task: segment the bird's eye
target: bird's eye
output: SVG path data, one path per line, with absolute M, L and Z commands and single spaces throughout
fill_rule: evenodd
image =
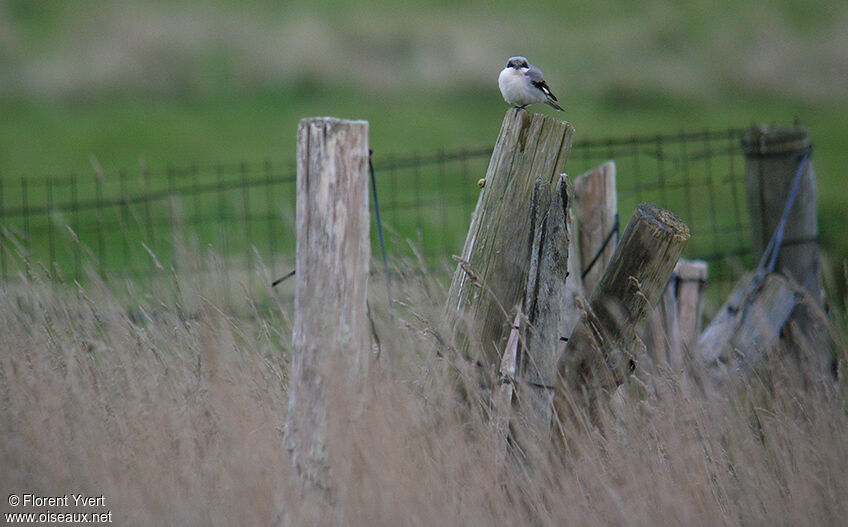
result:
M 526 61 L 522 61 L 520 65 L 521 68 L 526 68 L 528 67 L 528 63 Z

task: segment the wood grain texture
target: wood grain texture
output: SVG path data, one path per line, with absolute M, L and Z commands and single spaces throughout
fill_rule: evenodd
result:
M 642 203 L 637 208 L 626 227 L 619 244 L 591 297 L 589 309 L 561 350 L 557 365 L 559 380 L 557 404 L 563 404 L 566 398 L 564 392 L 587 394 L 591 400 L 606 395 L 625 380 L 635 367 L 635 359 L 631 351 L 636 341 L 636 327 L 645 320 L 651 308 L 656 305 L 690 236 L 688 227 L 673 214 L 652 204 Z
M 570 307 L 574 304 L 574 291 L 568 287 L 569 269 L 568 263 L 570 240 L 568 214 L 572 201 L 570 184 L 566 175 L 558 177 L 552 196 L 548 184 L 537 181 L 537 189 L 533 196 L 544 196 L 549 199 L 534 199 L 534 210 L 538 211 L 534 221 L 534 233 L 531 248 L 529 270 L 523 308 L 528 318 L 524 333 L 524 342 L 519 365 L 522 409 L 525 425 L 531 427 L 536 438 L 547 437 L 551 422 L 553 389 L 556 382 L 556 359 L 561 338 L 565 336 L 561 331 Z
M 577 224 L 577 238 L 581 262 L 584 267 L 581 272 L 585 290 L 591 294 L 613 254 L 618 241 L 618 234 L 613 234 L 608 244 L 604 246 L 606 239 L 615 228 L 617 209 L 616 174 L 614 161 L 609 161 L 575 178 L 574 184 L 574 207 Z M 586 268 L 592 263 L 591 270 Z
M 494 370 L 501 356 L 511 323 L 513 310 L 522 300 L 528 272 L 528 262 L 533 231 L 531 201 L 537 179 L 549 185 L 552 193 L 553 184 L 562 172 L 571 148 L 573 128 L 570 124 L 553 118 L 514 108 L 507 112 L 487 171 L 485 185 L 481 191 L 456 272 L 453 277 L 445 309 L 445 322 L 452 334 L 455 348 L 461 355 L 479 361 L 488 369 Z
M 493 414 L 492 424 L 494 430 L 497 465 L 502 468 L 508 449 L 508 440 L 510 432 L 510 422 L 513 416 L 514 386 L 516 378 L 518 352 L 523 314 L 519 311 L 516 315 L 510 333 L 499 367 L 499 383 L 494 389 L 492 398 Z
M 780 339 L 782 329 L 803 297 L 796 286 L 779 274 L 773 273 L 766 276 L 761 287 L 751 289 L 750 284 L 754 274 L 749 274 L 742 278 L 724 306 L 719 310 L 718 314 L 700 336 L 697 346 L 697 355 L 705 364 L 712 380 L 720 382 L 736 372 L 749 373 L 763 354 L 774 349 Z
M 347 121 L 331 118 L 313 118 L 300 121 L 297 138 L 296 271 L 292 366 L 289 384 L 289 411 L 287 415 L 284 442 L 297 472 L 313 489 L 328 498 L 333 495 L 328 448 L 328 413 L 333 407 L 333 383 L 344 383 L 362 376 L 366 368 L 370 342 L 366 309 L 366 298 L 370 259 L 368 173 L 368 123 L 363 121 Z
M 534 238 L 531 251 L 530 268 L 525 293 L 524 308 L 528 321 L 525 337 L 527 351 L 521 355 L 520 369 L 526 381 L 542 386 L 553 386 L 556 377 L 555 366 L 557 348 L 562 336 L 560 330 L 569 291 L 567 287 L 569 234 L 568 230 L 567 211 L 571 203 L 571 193 L 568 179 L 562 175 L 557 182 L 553 195 L 544 211 L 535 223 Z M 539 193 L 549 194 L 548 185 L 541 184 Z
M 692 350 L 701 332 L 703 311 L 703 291 L 708 275 L 708 263 L 701 260 L 680 260 L 675 271 L 677 278 L 677 299 L 679 314 L 679 323 L 681 343 L 685 350 Z

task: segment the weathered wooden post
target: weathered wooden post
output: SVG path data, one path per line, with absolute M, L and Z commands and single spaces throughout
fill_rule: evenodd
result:
M 747 291 L 754 274 L 749 274 L 739 282 L 729 302 L 719 310 L 718 314 L 701 336 L 699 343 L 700 351 L 699 355 L 706 363 L 708 372 L 714 380 L 722 380 L 731 372 L 741 368 L 747 371 L 765 351 L 771 350 L 778 341 L 781 328 L 789 317 L 800 299 L 787 280 L 778 274 L 767 275 L 755 294 L 746 293 L 751 296 L 741 299 L 739 306 L 730 305 L 734 300 Z
M 745 154 L 747 201 L 750 216 L 756 257 L 761 256 L 772 237 L 780 220 L 803 155 L 809 151 L 811 144 L 808 132 L 800 128 L 783 128 L 768 126 L 755 126 L 748 129 L 742 137 L 742 146 Z M 823 305 L 824 297 L 818 243 L 816 188 L 812 159 L 808 159 L 796 196 L 786 223 L 783 240 L 774 270 L 791 276 L 806 289 L 819 305 Z
M 512 108 L 506 114 L 492 156 L 478 203 L 472 218 L 460 261 L 451 284 L 445 310 L 446 323 L 454 334 L 454 344 L 460 355 L 482 361 L 491 370 L 499 361 L 511 323 L 509 312 L 520 303 L 525 289 L 533 231 L 531 201 L 537 179 L 548 185 L 548 192 L 553 192 L 553 184 L 562 171 L 571 148 L 573 128 L 570 124 L 551 117 Z M 480 342 L 482 354 L 473 349 L 472 342 Z
M 823 330 L 827 325 L 822 309 L 824 295 L 818 246 L 815 181 L 810 154 L 810 141 L 807 131 L 799 128 L 779 128 L 763 126 L 750 128 L 743 136 L 742 144 L 746 157 L 747 202 L 752 224 L 755 251 L 762 261 L 756 272 L 743 279 L 698 339 L 697 355 L 705 363 L 712 378 L 720 381 L 735 372 L 749 373 L 764 355 L 782 343 L 806 354 L 819 366 L 827 361 L 829 350 L 828 334 Z
M 827 319 L 823 311 L 810 296 L 808 291 L 791 279 L 780 273 L 771 273 L 761 277 L 756 273 L 750 273 L 741 279 L 732 293 L 697 341 L 696 354 L 705 366 L 712 381 L 723 381 L 737 373 L 748 374 L 758 365 L 761 359 L 780 345 L 784 345 L 793 350 L 795 358 L 803 359 L 799 366 L 810 369 L 810 373 L 819 374 L 825 370 L 830 357 L 830 344 Z
M 513 414 L 513 406 L 514 384 L 516 379 L 518 351 L 522 321 L 522 312 L 519 310 L 513 323 L 506 346 L 499 365 L 499 384 L 495 389 L 492 397 L 493 421 L 497 465 L 502 466 L 506 456 L 509 433 L 509 424 Z
M 649 316 L 648 322 L 641 335 L 650 354 L 679 372 L 684 366 L 684 352 L 689 351 L 700 334 L 702 310 L 702 294 L 707 275 L 707 264 L 703 261 L 681 260 L 676 265 L 671 278 L 660 300 Z
M 585 298 L 587 294 L 581 276 L 583 268 L 577 243 L 573 243 L 577 237 L 578 228 L 574 213 L 574 207 L 568 207 L 567 222 L 567 228 L 569 237 L 566 286 L 568 293 L 565 299 L 559 333 L 562 336 L 570 335 L 581 317 L 583 307 L 586 303 Z
M 641 203 L 633 214 L 607 267 L 591 296 L 589 309 L 568 340 L 561 348 L 557 364 L 559 383 L 555 399 L 556 410 L 561 419 L 569 414 L 571 394 L 581 394 L 591 403 L 608 396 L 615 387 L 622 383 L 635 367 L 635 359 L 631 351 L 636 341 L 636 328 L 647 316 L 652 306 L 656 305 L 690 236 L 688 227 L 670 212 L 648 203 Z
M 612 255 L 618 240 L 616 176 L 614 161 L 608 161 L 602 165 L 577 177 L 574 182 L 574 204 L 578 229 L 580 259 L 583 266 L 581 274 L 585 290 L 590 294 L 603 272 Z
M 675 271 L 677 278 L 677 298 L 679 313 L 679 325 L 682 344 L 684 349 L 691 351 L 701 332 L 703 307 L 703 291 L 707 278 L 708 267 L 707 262 L 700 260 L 680 260 Z
M 338 404 L 348 382 L 357 382 L 365 373 L 370 346 L 366 308 L 366 298 L 370 253 L 368 193 L 368 123 L 364 121 L 348 121 L 331 118 L 311 118 L 300 120 L 297 139 L 296 272 L 292 366 L 289 382 L 289 401 L 284 442 L 297 472 L 306 484 L 306 488 L 331 502 L 334 497 L 331 476 L 332 455 L 328 450 L 330 411 L 343 411 Z
M 648 352 L 656 360 L 675 368 L 679 365 L 682 354 L 682 348 L 679 315 L 678 296 L 678 282 L 676 274 L 673 273 L 656 306 L 652 309 L 647 318 L 647 323 L 643 326 L 643 330 L 639 336 L 645 344 Z
M 568 264 L 570 240 L 568 214 L 572 201 L 569 181 L 563 174 L 556 183 L 555 190 L 551 198 L 549 185 L 538 182 L 532 208 L 537 211 L 534 220 L 533 240 L 529 257 L 529 270 L 522 309 L 528 319 L 524 333 L 525 351 L 519 355 L 520 394 L 524 418 L 539 438 L 546 438 L 551 420 L 553 389 L 556 383 L 556 362 L 559 345 L 564 335 L 562 331 L 567 315 L 566 309 L 574 309 L 574 291 L 568 286 L 569 268 Z

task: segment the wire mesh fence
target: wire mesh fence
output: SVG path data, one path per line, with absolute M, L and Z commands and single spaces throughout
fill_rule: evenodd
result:
M 204 254 L 215 255 L 225 277 L 234 272 L 252 288 L 270 276 L 282 275 L 293 268 L 295 245 L 295 164 L 268 161 L 227 165 L 194 165 L 157 171 L 145 170 L 52 177 L 0 178 L 0 225 L 2 232 L 0 275 L 5 283 L 37 272 L 55 279 L 83 281 L 93 274 L 108 278 L 142 279 L 164 271 L 202 272 L 214 264 Z M 616 161 L 620 216 L 624 224 L 639 201 L 651 201 L 676 213 L 691 227 L 692 236 L 684 257 L 709 260 L 711 282 L 729 282 L 752 263 L 748 216 L 745 210 L 744 165 L 740 143 L 741 129 L 676 134 L 576 141 L 566 168 L 573 177 L 609 159 Z M 444 151 L 403 157 L 375 152 L 373 160 L 390 255 L 420 257 L 429 266 L 437 266 L 461 251 L 470 217 L 480 192 L 476 182 L 485 176 L 491 148 Z

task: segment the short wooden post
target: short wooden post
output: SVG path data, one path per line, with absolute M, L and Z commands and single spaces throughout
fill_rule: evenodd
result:
M 525 288 L 533 230 L 531 200 L 537 178 L 548 185 L 549 192 L 553 192 L 553 183 L 562 171 L 571 148 L 573 128 L 570 124 L 551 117 L 512 108 L 505 116 L 492 156 L 478 203 L 473 215 L 461 257 L 449 290 L 445 311 L 445 318 L 454 335 L 454 345 L 461 356 L 482 360 L 488 369 L 493 369 L 500 358 L 511 323 L 511 312 L 520 302 Z M 471 341 L 480 344 L 471 347 Z
M 800 128 L 783 128 L 768 126 L 755 126 L 746 131 L 741 142 L 745 155 L 747 198 L 756 255 L 762 255 L 778 225 L 803 154 L 809 150 L 811 144 L 808 132 Z M 818 243 L 816 188 L 812 159 L 809 159 L 785 228 L 783 241 L 774 270 L 792 276 L 796 282 L 802 285 L 819 305 L 823 305 L 824 297 Z
M 640 336 L 645 343 L 649 353 L 657 360 L 668 364 L 673 370 L 680 371 L 684 368 L 684 353 L 690 350 L 700 334 L 702 310 L 702 294 L 707 275 L 707 264 L 703 261 L 681 260 L 676 265 L 671 278 L 657 306 L 652 310 L 647 323 Z
M 561 418 L 568 414 L 569 393 L 583 393 L 590 402 L 606 396 L 633 371 L 636 362 L 631 350 L 636 340 L 636 328 L 647 316 L 652 306 L 656 305 L 690 236 L 688 227 L 670 212 L 648 203 L 641 203 L 633 214 L 609 263 L 590 299 L 590 308 L 561 350 L 557 365 L 559 383 L 556 399 L 557 411 Z
M 331 411 L 343 411 L 333 399 L 343 395 L 338 388 L 365 375 L 370 347 L 366 309 L 366 297 L 370 256 L 368 193 L 368 123 L 364 121 L 348 121 L 331 118 L 312 118 L 300 120 L 297 140 L 296 273 L 292 366 L 289 384 L 289 402 L 284 442 L 298 473 L 310 489 L 331 500 L 333 495 L 328 444 Z
M 701 332 L 703 308 L 703 292 L 707 277 L 708 267 L 707 262 L 700 260 L 680 260 L 675 271 L 677 278 L 677 297 L 679 313 L 679 323 L 682 345 L 685 350 L 691 350 Z
M 677 275 L 673 273 L 657 304 L 650 312 L 644 334 L 640 336 L 646 345 L 648 352 L 654 359 L 664 363 L 677 370 L 682 363 L 682 347 L 680 327 L 678 297 L 678 284 Z
M 611 258 L 618 240 L 617 223 L 617 200 L 615 162 L 609 161 L 602 165 L 579 176 L 574 182 L 574 206 L 576 215 L 580 257 L 583 268 L 581 272 L 585 290 L 590 295 Z

